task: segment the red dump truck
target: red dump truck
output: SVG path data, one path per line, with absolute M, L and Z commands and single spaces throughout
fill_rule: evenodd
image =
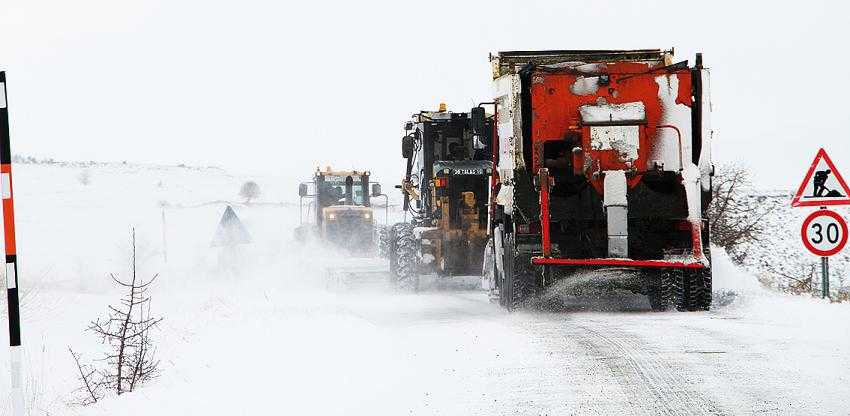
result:
M 495 92 L 496 133 L 493 139 L 493 172 L 489 214 L 495 273 L 489 283 L 491 293 L 505 307 L 514 308 L 557 281 L 592 271 L 629 276 L 621 280 L 625 288 L 648 295 L 652 309 L 707 310 L 711 302 L 711 268 L 707 208 L 711 198 L 711 183 L 709 74 L 697 53 L 694 65 L 674 61 L 672 51 L 652 50 L 577 50 L 500 52 L 491 56 Z

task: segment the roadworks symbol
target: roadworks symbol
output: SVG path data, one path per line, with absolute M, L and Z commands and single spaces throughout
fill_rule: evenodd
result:
M 850 205 L 850 190 L 840 173 L 824 149 L 820 149 L 808 170 L 792 202 L 792 207 L 839 205 Z

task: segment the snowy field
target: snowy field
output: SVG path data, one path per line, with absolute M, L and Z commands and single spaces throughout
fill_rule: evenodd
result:
M 397 293 L 375 283 L 342 290 L 325 288 L 324 265 L 339 258 L 315 247 L 296 245 L 291 237 L 298 218 L 296 178 L 243 178 L 219 170 L 114 164 L 95 166 L 16 165 L 15 185 L 23 311 L 27 403 L 33 415 L 251 415 L 263 414 L 382 415 L 755 414 L 850 414 L 850 305 L 775 294 L 761 289 L 754 277 L 735 268 L 723 253 L 715 252 L 715 289 L 726 292 L 710 313 L 651 313 L 645 298 L 623 293 L 601 293 L 566 299 L 561 310 L 504 312 L 481 292 L 433 285 L 419 294 Z M 162 362 L 160 376 L 135 392 L 85 407 L 75 406 L 71 392 L 79 385 L 68 345 L 91 361 L 104 349 L 85 328 L 123 294 L 109 281 L 108 272 L 126 274 L 130 228 L 137 227 L 142 274 L 161 273 L 153 294 L 153 314 L 166 318 L 154 335 Z M 210 241 L 228 200 L 255 239 L 253 244 L 242 247 L 237 263 L 223 265 Z M 0 347 L 0 414 L 8 414 L 8 352 Z M 256 179 L 264 193 L 258 202 L 245 206 L 235 194 L 246 179 Z M 81 184 L 79 174 L 88 170 L 91 184 Z M 0 343 L 7 345 L 6 330 L 0 332 Z

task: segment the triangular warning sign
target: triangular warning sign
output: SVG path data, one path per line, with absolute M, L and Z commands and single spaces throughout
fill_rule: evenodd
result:
M 850 190 L 841 175 L 824 149 L 821 148 L 818 152 L 797 192 L 792 202 L 792 207 L 839 205 L 850 205 Z
M 231 206 L 227 206 L 220 221 L 219 225 L 211 243 L 212 247 L 232 246 L 240 244 L 246 244 L 251 242 L 251 238 L 247 230 L 237 216 Z

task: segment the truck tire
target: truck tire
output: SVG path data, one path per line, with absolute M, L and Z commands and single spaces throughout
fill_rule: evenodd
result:
M 697 269 L 674 269 L 661 271 L 657 286 L 650 287 L 647 293 L 652 310 L 657 311 L 670 310 L 674 308 L 680 311 L 709 311 L 712 301 L 712 284 L 711 253 L 708 244 L 710 235 L 709 230 L 704 228 L 702 236 L 703 244 L 703 253 L 708 262 L 708 267 Z
M 703 227 L 702 232 L 703 250 L 703 254 L 707 262 L 707 267 L 699 269 L 689 269 L 686 274 L 688 282 L 688 286 L 686 294 L 686 303 L 685 308 L 689 311 L 706 311 L 710 309 L 712 298 L 712 284 L 711 253 L 709 244 L 710 238 L 710 231 L 707 227 Z
M 710 237 L 709 231 L 707 228 L 703 230 L 703 244 L 704 246 L 703 253 L 708 261 L 708 267 L 698 271 L 701 272 L 702 288 L 703 293 L 697 305 L 697 310 L 706 311 L 711 308 L 712 293 L 712 285 L 711 283 L 713 279 L 712 275 L 711 266 L 714 264 L 711 260 L 711 249 L 709 245 Z
M 685 297 L 685 272 L 679 269 L 657 271 L 657 280 L 656 284 L 650 287 L 647 293 L 650 305 L 653 311 L 667 311 L 675 309 L 680 310 L 684 310 L 686 306 Z
M 711 267 L 692 270 L 688 272 L 689 285 L 687 295 L 688 297 L 686 306 L 688 311 L 706 311 L 710 309 L 712 298 L 712 276 Z
M 702 241 L 703 254 L 707 262 L 707 268 L 692 270 L 692 274 L 690 277 L 692 281 L 693 291 L 690 302 L 689 310 L 702 311 L 709 311 L 712 301 L 712 264 L 710 245 L 711 237 L 710 228 L 706 220 L 702 229 L 702 233 L 701 237 Z M 704 211 L 703 218 L 707 217 Z M 709 200 L 711 196 L 709 191 Z
M 399 223 L 394 226 L 395 243 L 395 279 L 396 287 L 402 289 L 416 291 L 419 289 L 419 283 L 418 266 L 419 262 L 418 249 L 418 244 L 413 232 L 414 227 L 410 224 L 404 223 Z
M 689 295 L 688 310 L 695 311 L 706 311 L 710 309 L 712 298 L 712 279 L 711 256 L 710 247 L 703 250 L 705 258 L 708 260 L 708 266 L 701 269 L 694 269 L 690 271 L 691 288 Z M 708 233 L 704 232 L 704 241 L 708 242 Z
M 665 296 L 665 282 L 663 278 L 659 276 L 657 284 L 648 288 L 647 295 L 650 306 L 653 311 L 666 311 L 672 309 L 669 300 L 669 296 Z
M 530 266 L 530 256 L 521 256 L 517 253 L 513 233 L 502 233 L 503 248 L 502 253 L 503 259 L 502 264 L 504 269 L 496 272 L 499 280 L 499 301 L 501 306 L 508 310 L 514 310 L 523 306 L 529 298 L 536 294 L 535 275 Z
M 499 304 L 506 309 L 510 310 L 514 309 L 518 299 L 515 299 L 514 293 L 515 287 L 514 280 L 514 264 L 515 260 L 513 238 L 511 234 L 502 233 L 502 251 L 500 254 L 502 257 L 502 269 L 497 271 L 497 276 L 499 287 Z
M 711 267 L 699 269 L 680 269 L 666 270 L 660 273 L 659 283 L 648 290 L 648 296 L 651 308 L 655 311 L 665 311 L 675 309 L 679 311 L 705 311 L 709 310 L 712 298 L 711 277 Z

